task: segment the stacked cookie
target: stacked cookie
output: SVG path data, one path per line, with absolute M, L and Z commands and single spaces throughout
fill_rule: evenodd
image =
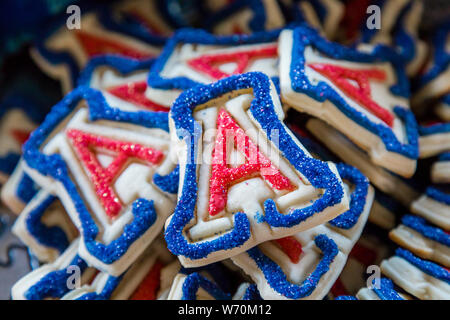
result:
M 366 271 L 381 263 L 381 270 L 389 279 L 379 279 L 373 287 L 359 290 L 358 298 L 398 298 L 445 299 L 450 296 L 448 261 L 448 196 L 444 187 L 448 181 L 448 124 L 435 124 L 431 127 L 419 126 L 410 103 L 425 122 L 424 101 L 438 101 L 435 115 L 444 116 L 448 64 L 442 66 L 447 37 L 438 32 L 428 74 L 419 72 L 426 58 L 426 43 L 417 38 L 422 5 L 421 1 L 387 1 L 381 8 L 386 27 L 375 33 L 364 29 L 351 37 L 346 31 L 345 6 L 339 1 L 262 1 L 205 2 L 198 8 L 188 7 L 182 16 L 167 12 L 158 1 L 121 1 L 111 7 L 90 8 L 83 13 L 81 30 L 69 30 L 59 22 L 45 32 L 32 50 L 32 56 L 44 71 L 61 81 L 65 96 L 46 116 L 25 142 L 20 160 L 2 190 L 2 201 L 18 215 L 13 230 L 42 264 L 17 282 L 11 289 L 12 299 L 296 299 L 351 298 L 365 283 Z M 430 171 L 433 184 L 419 197 L 427 185 L 420 175 L 427 171 L 417 159 L 441 155 Z M 209 17 L 197 28 L 181 28 L 194 23 L 207 11 Z M 390 259 L 392 243 L 385 238 L 388 230 L 391 238 L 401 246 Z M 410 83 L 414 83 L 414 94 L 411 99 Z M 395 228 L 399 216 L 403 224 Z M 408 214 L 408 208 L 421 217 Z

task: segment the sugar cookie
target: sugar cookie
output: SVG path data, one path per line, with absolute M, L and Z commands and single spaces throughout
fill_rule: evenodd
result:
M 436 262 L 446 267 L 450 267 L 450 235 L 441 229 L 431 225 L 423 218 L 412 215 L 406 215 L 402 217 L 402 223 L 394 229 L 390 231 L 389 235 L 391 239 L 404 248 L 409 250 L 421 258 Z
M 321 299 L 326 295 L 344 267 L 348 255 L 361 233 L 367 219 L 373 198 L 373 190 L 370 186 L 367 179 L 355 168 L 342 164 L 337 164 L 338 170 L 348 189 L 352 190 L 349 210 L 327 223 L 299 233 L 292 236 L 264 243 L 242 254 L 232 257 L 232 261 L 244 270 L 256 283 L 263 299 Z
M 59 198 L 80 232 L 81 237 L 79 254 L 93 266 L 114 276 L 120 275 L 128 268 L 160 231 L 166 218 L 173 210 L 175 196 L 169 192 L 173 190 L 170 175 L 175 166 L 169 157 L 169 137 L 167 131 L 167 112 L 127 111 L 109 106 L 101 93 L 91 88 L 81 86 L 73 91 L 54 107 L 44 122 L 26 143 L 24 157 L 25 171 L 42 187 Z

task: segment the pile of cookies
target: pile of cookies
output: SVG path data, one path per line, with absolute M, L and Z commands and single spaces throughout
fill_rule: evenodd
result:
M 41 34 L 32 48 L 31 57 L 46 74 L 60 81 L 65 97 L 46 114 L 14 102 L 0 111 L 2 140 L 0 164 L 1 200 L 18 216 L 12 229 L 41 264 L 11 287 L 12 299 L 247 299 L 450 299 L 450 114 L 450 24 L 442 24 L 424 40 L 418 37 L 424 2 L 416 0 L 373 1 L 381 16 L 381 28 L 370 28 L 366 8 L 349 1 L 329 0 L 187 1 L 181 12 L 166 10 L 165 1 L 124 0 L 108 5 L 81 7 L 81 29 L 68 29 L 63 16 Z

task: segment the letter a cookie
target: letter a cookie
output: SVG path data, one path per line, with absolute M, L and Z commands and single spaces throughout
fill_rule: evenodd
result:
M 335 166 L 313 158 L 282 122 L 284 115 L 274 86 L 266 75 L 258 72 L 252 72 L 226 78 L 210 85 L 200 85 L 182 93 L 173 105 L 170 115 L 171 136 L 178 155 L 180 168 L 180 186 L 178 203 L 174 213 L 166 223 L 165 237 L 170 251 L 178 256 L 182 264 L 187 267 L 200 266 L 231 257 L 265 241 L 291 235 L 315 226 L 331 219 L 348 209 L 348 198 Z

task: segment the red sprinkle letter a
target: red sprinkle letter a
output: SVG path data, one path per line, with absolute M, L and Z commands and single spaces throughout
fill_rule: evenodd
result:
M 260 152 L 258 148 L 225 110 L 220 109 L 217 121 L 218 129 L 213 152 L 212 170 L 210 182 L 210 190 L 209 211 L 210 215 L 216 215 L 225 208 L 227 200 L 227 195 L 228 189 L 233 183 L 241 181 L 260 175 L 274 188 L 278 190 L 290 190 L 294 187 L 289 180 L 274 166 L 269 159 Z M 233 133 L 235 145 L 245 157 L 246 163 L 236 167 L 228 167 L 227 162 L 227 153 L 226 151 L 227 141 L 226 131 Z

